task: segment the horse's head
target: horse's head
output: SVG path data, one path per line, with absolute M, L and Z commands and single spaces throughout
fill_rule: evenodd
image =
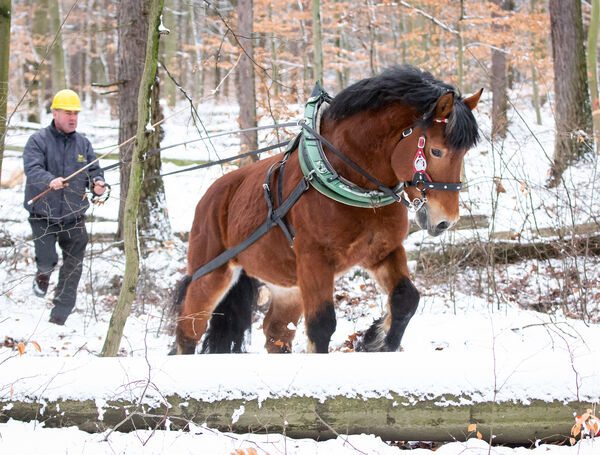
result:
M 477 124 L 471 111 L 477 106 L 482 90 L 479 92 L 467 98 L 460 98 L 451 92 L 442 95 L 434 106 L 424 117 L 423 125 L 415 128 L 410 140 L 403 140 L 399 142 L 392 156 L 392 166 L 398 178 L 404 181 L 416 181 L 414 173 L 421 171 L 426 173 L 426 179 L 436 184 L 434 189 L 429 188 L 422 182 L 406 188 L 406 192 L 411 201 L 426 198 L 426 202 L 419 208 L 416 214 L 417 223 L 431 235 L 436 236 L 453 227 L 459 219 L 459 192 L 456 187 L 437 184 L 460 184 L 461 171 L 464 155 L 478 140 Z M 421 153 L 422 135 L 426 139 L 422 150 L 425 161 L 416 159 Z

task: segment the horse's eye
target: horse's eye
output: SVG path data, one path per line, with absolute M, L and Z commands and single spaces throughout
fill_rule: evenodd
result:
M 433 148 L 431 148 L 431 154 L 436 157 L 441 158 L 443 156 L 443 152 L 441 150 Z

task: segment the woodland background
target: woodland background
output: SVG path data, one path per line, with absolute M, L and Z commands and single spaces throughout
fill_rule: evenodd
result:
M 574 346 L 584 345 L 592 367 L 600 309 L 600 231 L 595 116 L 598 110 L 597 63 L 598 1 L 546 0 L 295 1 L 105 0 L 0 0 L 0 157 L 7 156 L 0 194 L 0 329 L 13 338 L 0 339 L 0 363 L 19 360 L 21 346 L 29 356 L 146 356 L 148 350 L 163 357 L 172 338 L 167 329 L 168 302 L 176 280 L 184 273 L 186 233 L 170 225 L 174 210 L 190 209 L 214 177 L 244 162 L 198 174 L 186 173 L 169 181 L 177 203 L 168 205 L 162 178 L 147 178 L 214 159 L 213 149 L 243 152 L 291 137 L 291 130 L 241 135 L 227 143 L 210 142 L 208 155 L 190 145 L 166 159 L 168 152 L 147 154 L 165 145 L 189 139 L 180 132 L 194 130 L 195 138 L 239 128 L 285 122 L 299 117 L 316 79 L 333 95 L 352 83 L 395 64 L 412 63 L 457 86 L 464 95 L 486 89 L 476 114 L 481 130 L 482 142 L 467 155 L 465 173 L 466 191 L 461 194 L 461 225 L 434 241 L 412 230 L 405 244 L 417 287 L 423 290 L 418 338 L 405 340 L 418 358 L 421 348 L 452 357 L 448 369 L 456 370 L 454 358 L 473 358 L 467 370 L 475 370 L 490 350 L 478 356 L 459 349 L 489 338 L 489 326 L 519 341 L 491 347 L 505 348 L 509 358 L 547 343 L 551 332 L 552 355 L 567 345 L 567 363 L 555 361 L 562 373 L 580 374 L 573 362 Z M 16 172 L 24 139 L 47 122 L 52 95 L 65 86 L 80 92 L 86 121 L 98 154 L 114 150 L 104 163 L 118 166 L 109 181 L 119 183 L 117 200 L 95 209 L 89 219 L 95 230 L 86 258 L 86 278 L 81 282 L 78 308 L 65 331 L 39 323 L 45 315 L 47 302 L 32 302 L 30 282 L 34 272 L 22 201 L 22 181 Z M 340 333 L 332 344 L 333 351 L 351 352 L 356 335 L 380 312 L 377 286 L 359 269 L 338 280 L 334 298 L 340 324 L 354 334 Z M 158 66 L 155 82 L 145 95 L 145 109 L 138 109 L 138 94 L 145 92 L 143 78 L 147 43 L 157 41 L 162 31 L 154 65 Z M 126 218 L 128 184 L 140 185 L 139 220 Z M 165 123 L 148 137 L 148 144 L 117 146 L 165 116 Z M 253 327 L 253 352 L 262 352 L 260 313 Z M 121 322 L 107 321 L 128 298 L 130 307 L 121 313 Z M 118 348 L 122 330 L 131 309 L 128 340 Z M 303 327 L 299 327 L 294 352 L 304 352 Z M 125 229 L 138 221 L 139 231 L 131 238 Z M 13 395 L 6 380 L 0 387 L 4 397 Z M 429 313 L 440 320 L 432 335 Z M 130 261 L 136 255 L 139 238 L 142 261 Z M 134 286 L 123 284 L 134 269 Z M 534 378 L 544 385 L 556 375 Z M 134 289 L 135 295 L 118 294 L 118 289 Z M 45 351 L 36 353 L 31 340 L 38 342 Z M 465 326 L 447 322 L 468 317 Z M 159 15 L 161 27 L 148 28 Z M 224 117 L 210 116 L 221 109 L 227 112 Z M 100 227 L 106 222 L 112 226 L 106 233 Z M 534 343 L 533 329 L 542 333 Z
M 9 69 L 0 99 L 6 102 L 8 128 L 24 136 L 37 127 L 43 114 L 48 112 L 54 92 L 67 86 L 79 92 L 86 109 L 106 111 L 118 122 L 120 193 L 117 240 L 124 240 L 125 212 L 134 144 L 122 145 L 138 131 L 138 96 L 144 67 L 151 11 L 160 12 L 160 42 L 156 56 L 157 74 L 149 96 L 148 124 L 161 121 L 164 110 L 175 116 L 179 107 L 191 111 L 190 119 L 200 136 L 209 132 L 194 107 L 203 102 L 239 106 L 238 125 L 243 128 L 269 123 L 281 123 L 297 116 L 317 79 L 332 95 L 358 79 L 379 73 L 391 65 L 409 63 L 430 71 L 438 78 L 455 84 L 464 95 L 484 87 L 491 102 L 477 111 L 481 122 L 491 124 L 481 135 L 494 154 L 498 152 L 499 167 L 505 165 L 504 148 L 514 135 L 510 126 L 523 120 L 520 112 L 534 112 L 535 125 L 554 124 L 554 152 L 543 150 L 549 165 L 535 170 L 546 173 L 545 188 L 561 188 L 567 198 L 563 207 L 573 210 L 572 197 L 561 175 L 572 164 L 596 162 L 593 119 L 598 111 L 597 66 L 598 2 L 570 0 L 400 1 L 239 0 L 235 1 L 131 0 L 120 1 L 4 0 L 1 6 L 11 11 L 8 30 L 4 19 L 0 33 L 10 38 L 9 52 L 3 51 L 0 61 L 10 55 Z M 479 218 L 471 216 L 467 228 L 489 228 L 484 240 L 477 234 L 477 248 L 467 245 L 472 263 L 489 268 L 493 290 L 497 264 L 530 258 L 546 259 L 559 257 L 565 261 L 556 279 L 560 282 L 558 295 L 551 297 L 553 304 L 563 305 L 588 278 L 578 274 L 577 258 L 593 256 L 598 249 L 598 219 L 591 213 L 580 228 L 571 216 L 561 217 L 543 234 L 537 224 L 531 230 L 543 241 L 522 244 L 524 225 L 532 222 L 539 207 L 524 207 L 522 228 L 499 236 L 494 231 L 497 203 L 508 182 L 526 189 L 538 184 L 510 175 L 501 179 L 502 170 L 492 170 L 495 193 L 489 213 Z M 161 152 L 141 158 L 147 150 L 158 150 L 165 132 L 156 127 L 143 151 L 138 143 L 134 165 L 140 162 L 139 238 L 143 255 L 172 239 L 162 178 L 148 179 L 161 174 Z M 464 244 L 441 250 L 441 257 L 418 255 L 422 269 L 437 264 L 463 264 Z M 257 132 L 240 134 L 240 153 L 258 148 Z M 587 293 L 582 303 L 577 295 L 578 314 L 589 316 Z M 260 138 L 273 143 L 289 132 L 278 130 Z M 180 165 L 204 161 L 191 153 Z M 499 244 L 502 236 L 518 245 Z M 450 275 L 459 269 L 444 267 L 443 272 Z M 19 151 L 21 147 L 7 144 L 7 150 Z

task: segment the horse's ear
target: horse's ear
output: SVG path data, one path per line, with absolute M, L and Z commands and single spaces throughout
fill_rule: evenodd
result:
M 471 111 L 474 110 L 478 103 L 482 94 L 483 90 L 483 88 L 478 91 L 478 92 L 471 96 L 463 100 L 464 103 Z
M 448 118 L 454 106 L 454 93 L 450 92 L 443 95 L 438 99 L 436 108 L 436 112 L 435 119 L 444 119 Z

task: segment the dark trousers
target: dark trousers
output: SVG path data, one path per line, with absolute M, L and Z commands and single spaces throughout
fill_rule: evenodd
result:
M 56 247 L 57 240 L 63 256 L 63 264 L 60 269 L 58 282 L 53 302 L 54 306 L 51 313 L 51 317 L 65 322 L 75 305 L 78 284 L 82 273 L 82 264 L 86 246 L 88 242 L 88 235 L 86 230 L 84 216 L 72 221 L 62 222 L 57 222 L 42 218 L 29 217 L 29 221 L 32 229 L 35 252 L 35 256 L 38 272 L 46 274 L 50 274 L 58 262 Z

